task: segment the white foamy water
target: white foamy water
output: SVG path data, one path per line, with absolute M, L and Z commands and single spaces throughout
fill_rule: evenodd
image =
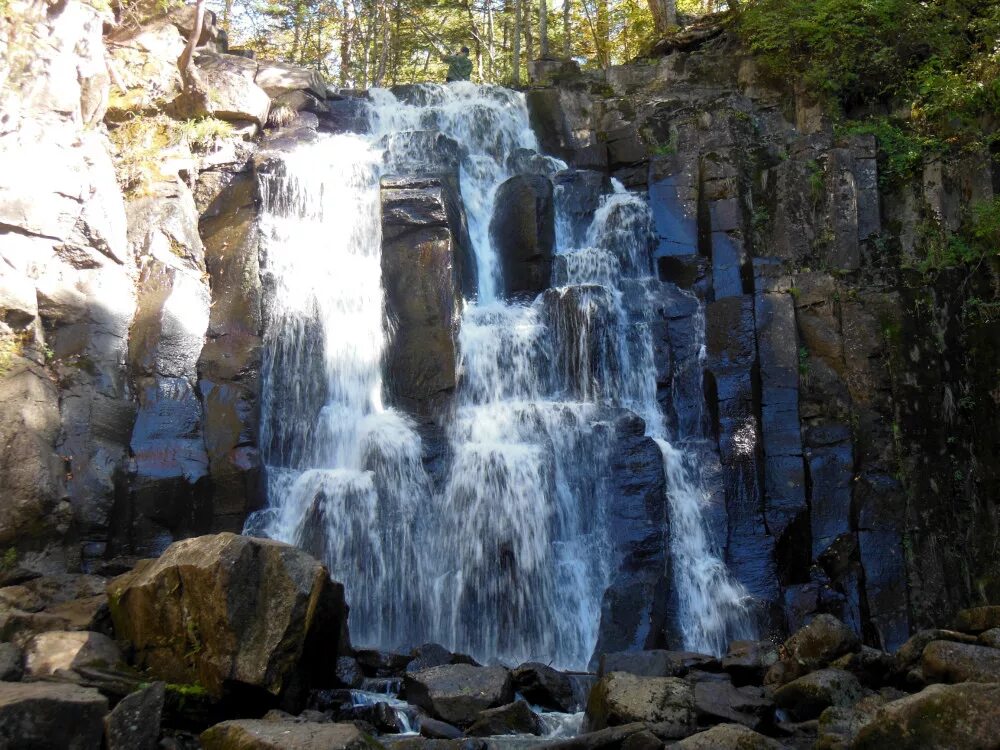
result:
M 541 661 L 565 668 L 585 668 L 597 641 L 601 602 L 613 565 L 605 521 L 611 421 L 627 409 L 640 415 L 663 451 L 670 496 L 671 546 L 687 649 L 718 652 L 720 639 L 743 633 L 737 613 L 745 611 L 745 593 L 729 576 L 703 527 L 702 495 L 681 449 L 671 447 L 657 396 L 652 340 L 641 297 L 651 274 L 649 212 L 643 199 L 620 188 L 603 198 L 588 226 L 571 227 L 559 216 L 559 238 L 585 237 L 581 247 L 558 247 L 556 284 L 529 304 L 502 301 L 503 280 L 489 230 L 497 189 L 510 175 L 507 159 L 515 149 L 538 149 L 521 95 L 502 88 L 464 84 L 411 88 L 403 101 L 388 90 L 371 91 L 371 134 L 323 137 L 288 154 L 273 173 L 262 177 L 262 270 L 267 291 L 260 446 L 267 476 L 268 508 L 250 517 L 246 530 L 298 544 L 319 556 L 347 589 L 352 640 L 356 645 L 403 649 L 431 640 L 486 662 Z M 381 279 L 379 176 L 450 168 L 456 165 L 478 274 L 477 295 L 465 301 L 459 336 L 459 383 L 448 419 L 449 465 L 441 487 L 432 487 L 421 462 L 423 447 L 411 419 L 383 403 L 382 362 L 387 340 Z M 568 716 L 549 729 L 556 736 L 576 720 Z

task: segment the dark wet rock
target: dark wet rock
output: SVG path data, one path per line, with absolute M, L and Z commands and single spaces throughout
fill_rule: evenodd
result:
M 682 679 L 671 677 L 641 677 L 622 672 L 613 672 L 602 677 L 591 691 L 586 710 L 585 725 L 589 732 L 608 727 L 636 722 L 666 723 L 681 727 L 693 726 L 694 721 L 694 699 L 692 687 Z
M 23 645 L 32 635 L 52 631 L 85 630 L 111 634 L 107 598 L 103 591 L 106 581 L 98 576 L 62 573 L 32 579 L 20 585 L 0 589 L 0 634 L 5 639 L 14 640 Z
M 449 723 L 428 717 L 424 717 L 420 719 L 420 734 L 430 739 L 451 740 L 457 739 L 463 737 L 463 731 Z
M 537 136 L 543 152 L 557 156 L 576 168 L 605 169 L 608 164 L 607 147 L 600 140 L 595 121 L 597 104 L 586 92 L 559 87 L 560 88 L 532 89 L 526 93 L 526 102 L 532 127 Z
M 158 744 L 165 694 L 165 683 L 155 682 L 150 686 L 124 697 L 104 720 L 107 750 L 155 750 Z
M 364 675 L 358 662 L 355 658 L 348 656 L 342 656 L 337 658 L 336 667 L 336 678 L 339 683 L 350 688 L 356 688 L 360 686 L 364 678 Z
M 861 644 L 857 634 L 841 621 L 830 615 L 822 614 L 816 616 L 810 623 L 787 639 L 782 648 L 782 659 L 771 667 L 764 680 L 769 684 L 784 684 L 811 671 L 822 667 L 848 653 L 860 651 Z
M 383 222 L 382 265 L 387 311 L 396 329 L 387 354 L 390 389 L 398 402 L 419 413 L 429 411 L 428 401 L 456 387 L 457 325 L 464 285 L 473 284 L 465 276 L 474 266 L 473 258 L 466 256 L 464 214 L 449 206 L 457 205 L 457 188 L 438 178 L 392 178 L 383 180 L 381 193 Z
M 852 747 L 856 750 L 951 750 L 955 748 L 966 750 L 986 750 L 997 746 L 996 728 L 1000 723 L 1000 684 L 963 683 L 958 685 L 933 685 L 916 694 L 887 704 L 876 715 L 859 733 Z
M 864 685 L 874 688 L 889 682 L 896 663 L 893 655 L 863 645 L 861 651 L 847 654 L 831 662 L 831 666 L 843 669 L 856 675 Z
M 455 656 L 441 645 L 433 643 L 428 643 L 417 647 L 411 653 L 412 660 L 407 664 L 406 671 L 411 672 L 416 672 L 433 667 L 456 663 Z
M 717 671 L 720 667 L 719 660 L 713 656 L 691 652 L 660 650 L 637 651 L 601 654 L 598 677 L 613 672 L 626 672 L 634 675 L 650 677 L 680 677 L 686 675 L 690 670 Z
M 984 646 L 942 641 L 931 641 L 923 651 L 921 659 L 921 669 L 924 676 L 928 681 L 953 683 L 970 681 L 975 682 L 991 682 L 1000 683 L 1000 650 Z
M 405 737 L 385 743 L 389 746 L 401 750 L 489 750 L 491 745 L 488 741 L 478 738 L 461 738 L 447 739 L 416 737 Z
M 510 672 L 502 667 L 478 667 L 462 664 L 435 667 L 416 673 L 407 673 L 404 679 L 403 696 L 410 702 L 426 710 L 436 718 L 461 726 L 469 726 L 481 711 L 510 703 L 514 698 L 513 682 Z
M 775 703 L 786 711 L 794 718 L 801 721 L 817 718 L 823 710 L 831 706 L 850 706 L 857 702 L 865 693 L 857 678 L 850 673 L 837 668 L 825 668 L 810 673 L 794 680 L 778 688 L 774 694 Z
M 753 731 L 739 724 L 720 724 L 707 730 L 690 736 L 677 743 L 675 747 L 687 750 L 779 750 L 783 746 L 775 740 Z
M 24 666 L 24 652 L 20 647 L 13 643 L 0 643 L 0 681 L 18 681 L 22 678 Z
M 607 175 L 601 172 L 586 170 L 563 170 L 552 175 L 555 205 L 558 213 L 566 223 L 570 235 L 562 240 L 567 247 L 582 247 L 585 241 L 587 231 L 601 202 L 603 196 L 612 192 L 611 182 Z
M 608 727 L 597 731 L 587 732 L 568 739 L 557 741 L 546 746 L 555 750 L 611 750 L 611 748 L 620 748 L 627 739 L 635 735 L 648 732 L 650 726 L 641 722 L 634 722 L 624 725 Z
M 108 708 L 107 700 L 97 690 L 66 684 L 42 682 L 26 683 L 0 682 L 0 747 L 17 748 L 31 748 L 39 750 L 98 750 L 101 746 L 103 731 L 103 718 Z
M 368 750 L 380 744 L 352 724 L 297 722 L 281 722 L 257 720 L 235 720 L 221 723 L 209 728 L 199 736 L 204 750 Z
M 523 294 L 533 296 L 549 286 L 551 275 L 555 238 L 553 187 L 549 178 L 538 175 L 517 175 L 502 183 L 497 191 L 494 211 L 489 230 L 498 255 L 505 288 L 504 293 L 509 297 Z
M 515 174 L 535 174 L 550 177 L 558 171 L 557 162 L 530 149 L 518 148 L 513 150 L 507 158 L 506 163 L 508 170 Z
M 978 633 L 995 628 L 1000 628 L 1000 605 L 988 605 L 960 610 L 955 617 L 954 628 L 959 631 L 971 633 Z
M 552 710 L 563 712 L 572 712 L 578 708 L 578 699 L 572 682 L 567 675 L 546 665 L 532 662 L 523 664 L 513 670 L 512 674 L 517 691 L 531 704 Z
M 424 176 L 433 175 L 457 175 L 458 167 L 464 156 L 464 149 L 453 139 L 435 130 L 401 131 L 388 134 L 379 142 L 379 146 L 384 148 L 384 159 L 387 174 Z
M 719 722 L 738 723 L 755 730 L 771 720 L 774 710 L 774 702 L 766 695 L 764 690 L 753 686 L 735 687 L 727 680 L 702 680 L 694 684 L 694 706 L 699 723 L 704 725 Z
M 735 685 L 760 684 L 763 680 L 765 673 L 778 659 L 778 650 L 772 643 L 765 641 L 756 641 L 738 640 L 730 643 L 726 654 L 721 663 L 722 669 L 730 675 Z
M 372 649 L 362 649 L 355 652 L 355 658 L 367 677 L 384 678 L 397 677 L 401 675 L 413 659 L 412 655 Z
M 660 750 L 664 745 L 663 741 L 652 732 L 647 730 L 635 733 L 627 737 L 621 745 L 622 750 Z
M 468 735 L 483 737 L 497 735 L 523 734 L 540 735 L 544 732 L 541 721 L 525 701 L 519 700 L 510 704 L 492 709 L 481 711 L 467 731 Z
M 38 679 L 72 673 L 86 667 L 114 667 L 123 661 L 122 652 L 114 641 L 104 634 L 84 631 L 51 631 L 34 636 L 26 643 L 24 668 L 26 677 Z
M 333 679 L 339 649 L 348 646 L 340 641 L 346 615 L 342 586 L 330 580 L 326 567 L 302 551 L 282 543 L 225 533 L 176 542 L 159 559 L 144 561 L 131 572 L 112 580 L 107 586 L 117 635 L 133 644 L 135 665 L 171 683 L 201 684 L 211 695 L 220 696 L 228 684 L 239 683 L 279 695 L 297 683 Z
M 603 597 L 599 634 L 590 668 L 596 672 L 601 654 L 641 649 L 664 645 L 672 625 L 666 593 L 672 591 L 669 548 L 669 533 L 662 451 L 654 440 L 645 436 L 643 420 L 634 417 L 617 422 L 611 451 L 609 492 L 613 501 L 609 506 L 607 520 L 610 538 L 615 550 L 615 563 L 610 584 Z

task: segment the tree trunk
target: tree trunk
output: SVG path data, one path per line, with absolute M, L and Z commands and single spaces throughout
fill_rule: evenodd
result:
M 539 58 L 546 59 L 549 55 L 548 30 L 548 15 L 547 0 L 539 0 Z
M 653 18 L 656 31 L 661 34 L 666 33 L 670 28 L 678 26 L 677 15 L 677 5 L 676 0 L 648 0 L 648 4 Z
M 181 56 L 178 61 L 178 66 L 187 89 L 189 82 L 189 76 L 193 68 L 193 53 L 201 36 L 203 30 L 205 10 L 204 4 L 205 0 L 197 0 L 195 8 L 195 23 Z
M 512 64 L 513 68 L 512 75 L 512 82 L 514 87 L 520 86 L 521 44 L 521 12 L 522 0 L 514 0 L 514 18 Z
M 564 36 L 563 43 L 563 55 L 568 61 L 571 57 L 572 50 L 571 37 L 571 4 L 570 0 L 563 0 L 563 32 Z
M 599 63 L 603 68 L 607 69 L 610 65 L 610 24 L 608 0 L 597 0 L 596 7 L 595 47 Z
M 351 39 L 354 32 L 350 0 L 344 0 L 344 12 L 341 25 L 340 56 L 340 83 L 341 87 L 346 87 L 349 79 L 349 75 L 351 58 Z

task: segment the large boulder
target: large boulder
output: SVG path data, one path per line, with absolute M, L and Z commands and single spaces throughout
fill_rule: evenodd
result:
M 859 700 L 865 692 L 856 677 L 850 673 L 840 669 L 826 668 L 808 674 L 782 686 L 775 691 L 774 696 L 776 704 L 798 720 L 807 720 L 817 718 L 828 706 L 850 706 Z
M 957 643 L 974 644 L 979 641 L 975 636 L 950 630 L 936 629 L 925 629 L 915 633 L 900 647 L 894 656 L 894 667 L 897 672 L 904 673 L 918 665 L 922 657 L 923 651 L 933 641 L 948 641 Z
M 590 692 L 586 711 L 585 724 L 588 731 L 596 731 L 607 727 L 635 722 L 667 723 L 682 727 L 693 726 L 695 717 L 693 690 L 687 682 L 675 677 L 641 677 L 622 672 L 613 672 L 601 678 Z
M 464 664 L 454 664 L 435 667 L 414 673 L 407 673 L 404 679 L 403 694 L 408 701 L 426 710 L 435 717 L 459 726 L 467 726 L 476 720 L 481 711 L 512 703 L 514 696 L 513 682 L 510 672 L 502 667 L 480 667 Z
M 955 620 L 955 629 L 965 632 L 978 633 L 995 628 L 1000 627 L 1000 605 L 988 605 L 960 610 L 957 614 Z
M 274 97 L 297 90 L 309 91 L 324 100 L 327 95 L 327 87 L 320 73 L 314 69 L 281 62 L 268 61 L 259 63 L 255 79 L 256 84 L 264 90 L 269 96 Z
M 814 670 L 825 666 L 845 654 L 860 651 L 861 643 L 856 633 L 847 625 L 831 615 L 819 614 L 809 623 L 786 640 L 782 648 L 782 658 L 770 668 L 765 678 L 766 683 L 779 685 L 789 682 Z
M 533 296 L 550 285 L 555 239 L 555 219 L 552 182 L 542 175 L 518 175 L 507 180 L 497 189 L 494 211 L 489 231 L 498 255 L 503 281 L 503 291 L 508 296 L 526 295 Z
M 991 647 L 943 641 L 933 641 L 925 647 L 921 660 L 921 666 L 924 677 L 929 681 L 936 681 L 953 683 L 970 681 L 975 682 L 993 682 L 1000 683 L 1000 650 Z
M 103 736 L 103 718 L 108 708 L 107 700 L 96 690 L 68 684 L 40 682 L 32 683 L 11 683 L 1 682 L 0 687 L 0 748 L 30 748 L 34 750 L 100 750 Z
M 234 720 L 220 723 L 204 731 L 199 737 L 203 750 L 370 750 L 381 747 L 375 740 L 352 724 L 257 720 Z
M 709 724 L 719 722 L 738 723 L 755 730 L 772 718 L 774 713 L 774 702 L 767 696 L 762 688 L 751 686 L 736 687 L 727 679 L 716 679 L 701 679 L 694 683 L 694 691 L 695 711 L 700 724 Z
M 14 643 L 0 643 L 0 681 L 18 681 L 22 678 L 24 665 L 24 651 Z
M 689 736 L 678 743 L 674 746 L 686 750 L 779 750 L 783 747 L 779 742 L 751 730 L 739 724 L 721 724 L 705 731 Z
M 111 581 L 107 587 L 117 636 L 132 643 L 135 665 L 168 682 L 202 685 L 211 695 L 220 696 L 227 682 L 241 683 L 278 695 L 292 684 L 334 677 L 338 652 L 344 645 L 346 611 L 342 585 L 331 580 L 325 567 L 303 551 L 279 542 L 224 533 L 183 540 L 170 546 L 159 559 L 142 561 L 134 570 Z
M 181 94 L 173 105 L 177 113 L 189 117 L 202 117 L 209 116 L 228 121 L 244 122 L 251 121 L 261 128 L 267 122 L 271 101 L 267 93 L 251 79 L 239 72 L 222 67 L 210 69 L 202 69 L 199 73 L 200 84 L 203 89 L 202 95 Z
M 693 669 L 712 671 L 719 669 L 719 660 L 713 656 L 691 652 L 662 650 L 649 650 L 602 654 L 600 658 L 598 677 L 613 672 L 625 672 L 635 675 L 651 677 L 683 676 Z
M 957 685 L 933 685 L 916 694 L 887 704 L 859 733 L 852 747 L 856 750 L 951 750 L 958 748 L 965 750 L 993 750 L 998 746 L 997 729 L 1000 724 L 1000 684 L 965 683 Z
M 765 641 L 736 640 L 730 643 L 726 654 L 722 661 L 722 669 L 729 674 L 736 685 L 760 684 L 766 672 L 778 659 L 778 652 L 774 645 Z

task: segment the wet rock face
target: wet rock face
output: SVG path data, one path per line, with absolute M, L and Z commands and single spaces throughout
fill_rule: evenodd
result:
M 404 679 L 403 696 L 409 701 L 429 712 L 432 716 L 458 726 L 467 726 L 476 721 L 480 712 L 512 703 L 514 695 L 513 682 L 510 671 L 502 667 L 476 667 L 464 664 L 456 664 L 435 667 L 415 673 L 407 673 Z
M 490 234 L 500 260 L 505 294 L 508 298 L 523 295 L 532 298 L 547 287 L 550 281 L 555 238 L 553 187 L 549 178 L 539 175 L 517 175 L 504 182 L 497 190 L 494 213 L 490 225 Z
M 325 567 L 305 553 L 285 544 L 224 533 L 176 542 L 157 560 L 142 562 L 135 570 L 109 582 L 108 590 L 117 635 L 133 644 L 135 664 L 170 682 L 202 685 L 213 695 L 220 698 L 230 681 L 278 695 L 316 679 L 333 681 L 338 653 L 346 614 L 342 585 L 331 581 Z

